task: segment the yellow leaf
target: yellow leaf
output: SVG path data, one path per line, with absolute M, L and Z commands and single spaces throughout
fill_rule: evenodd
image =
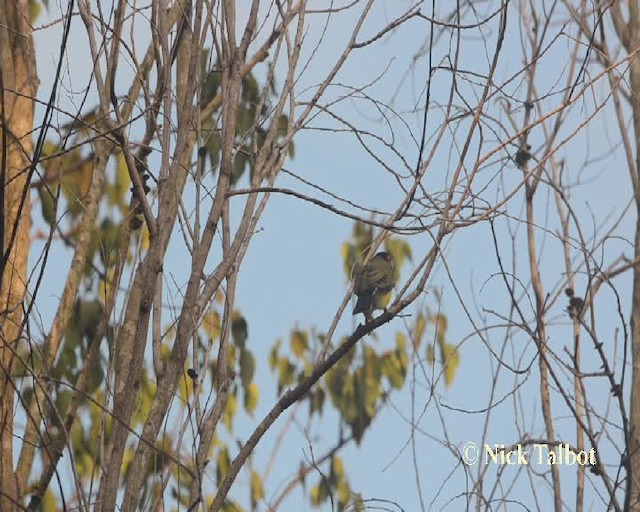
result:
M 221 322 L 219 313 L 212 308 L 210 308 L 204 315 L 202 325 L 205 333 L 209 338 L 216 339 L 220 336 L 220 328 Z
M 233 420 L 236 414 L 237 408 L 237 399 L 235 394 L 231 394 L 228 396 L 227 405 L 223 417 L 224 422 L 226 427 L 229 432 L 231 432 L 233 427 Z
M 432 367 L 435 361 L 435 354 L 433 345 L 429 344 L 427 347 L 427 361 Z
M 132 183 L 129 174 L 127 165 L 123 153 L 119 152 L 116 158 L 116 172 L 115 181 L 112 188 L 112 193 L 110 197 L 112 204 L 124 204 L 124 198 Z
M 228 369 L 233 370 L 235 366 L 237 358 L 236 357 L 237 352 L 236 347 L 235 345 L 231 344 L 229 344 L 228 349 Z
M 129 174 L 124 153 L 120 151 L 117 156 L 116 171 L 116 183 L 119 188 L 125 189 L 130 188 L 132 182 Z
M 423 338 L 426 327 L 426 319 L 423 314 L 419 314 L 416 319 L 414 339 L 415 341 L 415 347 L 418 348 Z
M 180 379 L 179 388 L 180 396 L 185 403 L 188 402 L 193 393 L 193 379 L 189 378 L 184 371 Z
M 334 475 L 339 479 L 340 479 L 344 476 L 345 472 L 344 468 L 344 464 L 342 460 L 339 456 L 335 455 L 333 456 L 332 465 L 332 474 Z
M 448 388 L 453 381 L 457 372 L 459 365 L 460 361 L 459 352 L 455 346 L 451 344 L 446 344 L 444 347 L 444 352 L 445 366 L 444 370 L 445 384 Z
M 45 492 L 40 505 L 40 510 L 43 512 L 56 512 L 58 509 L 58 504 L 55 496 L 52 490 L 49 487 Z
M 385 354 L 382 361 L 382 372 L 387 378 L 391 386 L 396 389 L 401 388 L 404 382 L 403 370 L 399 360 L 394 353 Z
M 338 496 L 338 502 L 341 508 L 345 508 L 348 503 L 351 496 L 351 490 L 347 481 L 341 479 L 337 486 Z
M 283 357 L 278 360 L 278 368 L 279 376 L 278 381 L 280 389 L 290 385 L 294 382 L 295 372 L 295 366 L 285 357 Z
M 227 475 L 231 464 L 229 455 L 228 450 L 225 446 L 224 448 L 220 450 L 217 460 L 217 480 L 219 486 L 222 481 Z
M 282 341 L 278 339 L 272 348 L 269 354 L 269 361 L 268 359 L 270 369 L 273 371 L 278 363 L 278 359 L 279 349 L 281 345 Z
M 122 463 L 123 471 L 125 475 L 127 474 L 129 470 L 134 458 L 134 454 L 133 450 L 129 449 L 126 449 L 123 456 L 123 461 Z
M 304 331 L 296 330 L 292 332 L 290 341 L 291 349 L 293 353 L 296 357 L 301 358 L 305 353 L 308 347 L 308 334 Z
M 252 470 L 251 475 L 251 501 L 255 504 L 264 498 L 265 494 L 263 483 L 261 479 L 259 474 L 254 470 Z
M 447 317 L 443 314 L 436 314 L 434 319 L 438 333 L 446 333 L 447 328 L 448 324 Z
M 255 382 L 251 382 L 245 389 L 244 400 L 244 405 L 245 409 L 249 414 L 253 415 L 258 402 L 259 396 L 259 388 Z
M 141 234 L 141 248 L 145 251 L 149 249 L 150 245 L 150 236 L 148 228 L 146 224 L 147 223 L 143 223 Z
M 243 386 L 247 387 L 252 380 L 254 375 L 255 371 L 256 364 L 255 357 L 250 351 L 246 349 L 242 349 L 240 352 L 240 358 L 239 362 L 240 368 L 240 375 Z

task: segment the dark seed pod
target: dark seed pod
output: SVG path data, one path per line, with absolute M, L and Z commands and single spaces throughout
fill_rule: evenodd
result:
M 621 387 L 619 384 L 615 384 L 612 388 L 612 395 L 616 397 L 620 397 L 621 395 Z
M 527 162 L 531 159 L 532 155 L 528 152 L 530 151 L 524 149 L 520 149 L 516 154 L 515 159 L 516 164 L 521 168 L 525 166 Z
M 569 300 L 569 305 L 567 309 L 568 313 L 571 318 L 576 318 L 580 316 L 584 306 L 584 302 L 582 298 L 574 296 L 571 296 Z
M 581 311 L 584 305 L 584 302 L 582 298 L 578 297 L 571 297 L 571 298 L 569 302 L 569 307 L 579 312 Z

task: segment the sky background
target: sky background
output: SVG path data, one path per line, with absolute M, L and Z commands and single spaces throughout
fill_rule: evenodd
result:
M 506 399 L 485 427 L 485 415 L 468 413 L 484 409 L 489 402 L 496 362 L 486 345 L 500 350 L 505 328 L 495 327 L 478 335 L 457 297 L 462 297 L 475 324 L 498 323 L 489 311 L 507 312 L 508 297 L 497 264 L 488 222 L 458 231 L 443 247 L 443 255 L 428 284 L 441 292 L 441 304 L 432 292 L 419 300 L 409 311 L 416 315 L 420 308 L 440 309 L 448 318 L 447 341 L 459 344 L 460 364 L 454 383 L 446 390 L 441 378 L 432 390 L 421 371 L 426 367 L 426 340 L 412 361 L 404 390 L 395 392 L 359 446 L 349 445 L 342 453 L 353 489 L 367 499 L 389 500 L 408 511 L 419 510 L 421 492 L 427 509 L 462 510 L 471 481 L 458 461 L 439 443 L 445 436 L 460 449 L 468 441 L 479 442 L 484 428 L 490 443 L 515 443 L 514 408 L 521 408 L 529 423 L 519 427 L 534 437 L 544 437 L 537 387 L 537 367 L 533 342 L 520 334 L 507 347 L 509 361 L 534 362 L 529 375 L 518 376 L 505 372 L 496 384 L 496 397 L 503 397 L 524 381 L 518 400 Z M 262 394 L 254 419 L 240 413 L 233 436 L 245 440 L 275 401 L 276 383 L 266 363 L 269 350 L 278 338 L 286 343 L 292 328 L 327 330 L 348 287 L 340 247 L 351 238 L 353 222 L 293 197 L 273 195 L 239 274 L 236 305 L 249 322 L 249 345 L 258 360 L 257 379 Z M 367 87 L 366 93 L 392 107 L 393 145 L 412 168 L 416 163 L 428 64 L 424 52 L 430 25 L 417 18 L 369 47 L 354 52 L 327 93 L 324 105 L 347 93 L 347 87 Z M 284 164 L 287 169 L 340 196 L 373 209 L 392 213 L 403 195 L 394 178 L 365 152 L 352 134 L 318 129 L 339 127 L 329 116 L 319 116 L 295 138 L 296 156 Z M 630 195 L 627 171 L 617 152 L 617 126 L 607 108 L 559 151 L 567 165 L 567 180 L 581 184 L 570 197 L 589 235 L 603 222 L 608 225 L 627 208 Z M 298 80 L 299 99 L 308 98 L 332 66 L 350 37 L 355 18 L 351 10 L 331 16 L 309 15 L 302 61 L 317 47 L 312 62 Z M 326 406 L 323 421 L 305 433 L 305 403 L 290 428 L 266 488 L 269 500 L 310 455 L 308 438 L 313 440 L 314 457 L 321 455 L 338 433 L 337 415 Z M 74 18 L 57 105 L 74 113 L 79 107 L 92 70 L 85 30 L 78 17 Z M 564 264 L 560 245 L 556 239 L 557 217 L 548 189 L 539 193 L 535 205 L 547 214 L 541 215 L 538 246 L 545 285 L 552 294 L 563 288 Z M 520 273 L 522 293 L 529 293 L 524 224 L 515 220 L 524 216 L 521 190 L 495 224 L 505 266 Z M 59 3 L 51 2 L 49 13 L 39 21 L 35 37 L 41 100 L 49 97 L 59 52 L 61 29 Z M 545 111 L 558 104 L 575 28 L 570 28 L 546 52 L 539 69 L 538 96 L 547 96 Z M 518 12 L 512 7 L 502 58 L 495 77 L 508 93 L 524 98 L 527 77 L 516 74 L 523 64 Z M 521 174 L 508 159 L 517 149 L 511 148 L 509 153 L 502 151 L 481 172 L 476 183 L 481 196 L 496 203 L 521 182 Z M 441 194 L 453 173 L 468 122 L 463 120 L 439 147 L 424 180 L 428 193 Z M 460 69 L 485 74 L 495 46 L 497 18 L 461 39 Z M 70 261 L 65 249 L 54 249 L 44 283 L 36 306 L 45 326 L 50 324 Z M 371 102 L 347 98 L 333 109 L 362 129 L 391 136 Z M 433 77 L 427 138 L 439 130 L 452 83 L 450 73 L 440 68 Z M 607 354 L 620 365 L 622 348 L 613 344 L 613 330 L 619 326 L 613 295 L 605 290 L 597 300 L 598 330 L 611 340 Z M 628 213 L 596 257 L 604 263 L 631 251 L 633 217 Z M 550 346 L 559 352 L 571 343 L 571 324 L 564 310 L 567 301 L 562 297 L 550 308 Z M 408 2 L 375 2 L 360 41 L 372 35 L 407 8 Z M 186 283 L 185 251 L 180 234 L 173 239 L 165 267 L 166 283 Z M 598 82 L 570 113 L 563 131 L 565 138 L 593 109 L 594 102 L 607 89 Z M 267 465 L 272 446 L 290 416 L 287 411 L 259 444 L 251 463 L 261 472 Z M 381 349 L 393 347 L 395 332 L 404 330 L 403 320 L 397 318 L 377 331 L 377 339 L 362 340 Z M 431 246 L 428 234 L 403 238 L 411 244 L 415 258 L 403 271 L 404 280 Z M 448 33 L 439 38 L 433 50 L 433 65 L 446 64 L 456 41 Z M 512 495 L 534 509 L 536 505 L 528 480 L 521 477 Z M 473 108 L 484 81 L 475 84 L 461 80 L 456 86 Z M 283 173 L 276 185 L 330 200 Z M 350 334 L 357 323 L 348 312 L 341 319 L 334 340 Z M 614 281 L 623 305 L 628 304 L 631 273 Z M 590 388 L 592 401 L 602 406 L 610 396 L 601 380 Z M 306 501 L 298 489 L 279 510 L 304 510 Z M 148 34 L 142 24 L 133 28 L 138 56 L 145 52 Z M 407 176 L 398 158 L 377 144 L 372 145 L 388 164 Z M 556 417 L 561 432 L 571 443 L 575 437 L 572 417 Z M 232 495 L 246 504 L 248 474 L 241 473 Z M 539 128 L 530 134 L 534 155 L 544 140 Z M 132 69 L 121 66 L 122 94 L 127 90 Z M 518 468 L 507 468 L 501 478 L 505 482 L 517 477 Z M 85 105 L 91 109 L 97 102 L 93 85 Z M 539 479 L 533 484 L 541 497 L 549 496 Z M 577 294 L 583 294 L 588 280 L 578 277 Z M 487 105 L 493 116 L 500 113 L 498 101 Z M 239 2 L 239 23 L 249 2 Z M 593 354 L 585 353 L 585 367 L 594 362 Z M 264 77 L 264 65 L 255 69 L 259 81 Z M 570 480 L 574 472 L 563 468 L 561 476 Z M 487 477 L 493 479 L 499 468 L 489 467 Z M 240 199 L 231 212 L 238 219 Z M 617 453 L 603 454 L 615 464 Z M 590 503 L 599 503 L 590 487 Z M 216 492 L 213 472 L 209 491 Z M 317 483 L 319 475 L 312 475 L 307 483 Z M 52 124 L 69 122 L 62 116 Z M 35 255 L 43 245 L 34 244 Z

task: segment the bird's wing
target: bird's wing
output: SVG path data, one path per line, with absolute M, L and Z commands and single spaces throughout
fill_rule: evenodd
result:
M 373 260 L 366 266 L 364 273 L 365 279 L 370 283 L 372 287 L 379 289 L 391 289 L 394 285 L 394 273 L 393 268 L 387 261 Z

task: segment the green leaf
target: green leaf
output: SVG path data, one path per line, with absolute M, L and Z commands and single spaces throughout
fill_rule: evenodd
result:
M 291 385 L 294 381 L 295 367 L 287 358 L 283 357 L 278 360 L 278 369 L 279 373 L 278 380 L 278 386 L 279 392 L 285 387 Z
M 230 459 L 227 447 L 221 448 L 218 454 L 217 461 L 217 467 L 216 471 L 217 481 L 217 485 L 219 486 L 227 475 L 230 468 Z
M 206 137 L 206 147 L 209 157 L 212 172 L 215 176 L 219 163 L 221 144 L 221 136 L 219 130 L 214 128 L 213 122 L 210 123 L 209 134 L 206 134 L 206 121 L 203 125 L 203 133 Z
M 420 313 L 416 319 L 414 331 L 414 341 L 416 349 L 419 347 L 424 335 L 426 328 L 427 322 L 424 314 Z
M 336 407 L 343 396 L 343 391 L 347 377 L 346 370 L 343 366 L 340 362 L 331 368 L 326 374 L 325 379 L 329 395 L 333 403 Z
M 72 350 L 79 346 L 82 338 L 82 334 L 80 328 L 78 324 L 78 319 L 74 314 L 69 320 L 66 327 L 65 332 L 65 350 Z
M 235 345 L 241 348 L 244 347 L 248 337 L 248 325 L 244 317 L 238 312 L 234 310 L 232 318 L 232 334 L 233 340 Z
M 310 406 L 310 415 L 317 411 L 320 415 L 322 413 L 323 407 L 325 400 L 326 395 L 324 389 L 321 387 L 317 387 L 315 391 L 311 393 Z
M 382 371 L 393 388 L 398 389 L 402 388 L 404 381 L 404 373 L 397 357 L 395 353 L 390 353 L 383 356 L 382 367 Z
M 207 105 L 212 100 L 216 97 L 220 83 L 220 72 L 212 70 L 207 73 L 205 80 L 204 80 L 202 85 L 200 99 L 200 105 L 203 107 Z
M 54 225 L 56 221 L 56 204 L 54 193 L 55 195 L 55 188 L 44 185 L 38 188 L 38 193 L 40 197 L 43 219 L 50 225 Z
M 104 371 L 102 367 L 98 358 L 95 358 L 90 372 L 87 384 L 87 392 L 91 394 L 97 390 L 104 380 Z
M 75 315 L 78 320 L 78 326 L 82 333 L 89 341 L 93 340 L 97 328 L 103 313 L 103 306 L 98 300 L 90 301 L 83 301 L 79 300 L 76 304 Z
M 230 182 L 231 180 L 231 185 L 235 185 L 240 179 L 247 165 L 248 161 L 247 155 L 241 150 L 237 152 L 233 163 L 233 167 L 231 173 Z
M 252 103 L 256 102 L 259 98 L 260 91 L 259 86 L 257 81 L 252 74 L 247 74 L 243 79 L 242 83 L 242 87 L 241 94 L 244 101 L 248 103 Z
M 282 114 L 278 119 L 277 126 L 277 133 L 278 137 L 284 137 L 287 133 L 289 120 L 287 115 Z
M 278 339 L 272 348 L 269 354 L 269 366 L 271 370 L 275 369 L 278 363 L 278 359 L 279 349 L 281 345 L 282 341 L 282 340 Z
M 256 364 L 254 355 L 248 350 L 243 348 L 240 354 L 240 374 L 242 383 L 244 388 L 247 388 L 252 381 L 254 376 Z
M 60 418 L 64 421 L 65 416 L 67 412 L 72 399 L 72 395 L 71 391 L 67 390 L 62 390 L 64 391 L 59 392 L 56 399 L 56 411 Z

